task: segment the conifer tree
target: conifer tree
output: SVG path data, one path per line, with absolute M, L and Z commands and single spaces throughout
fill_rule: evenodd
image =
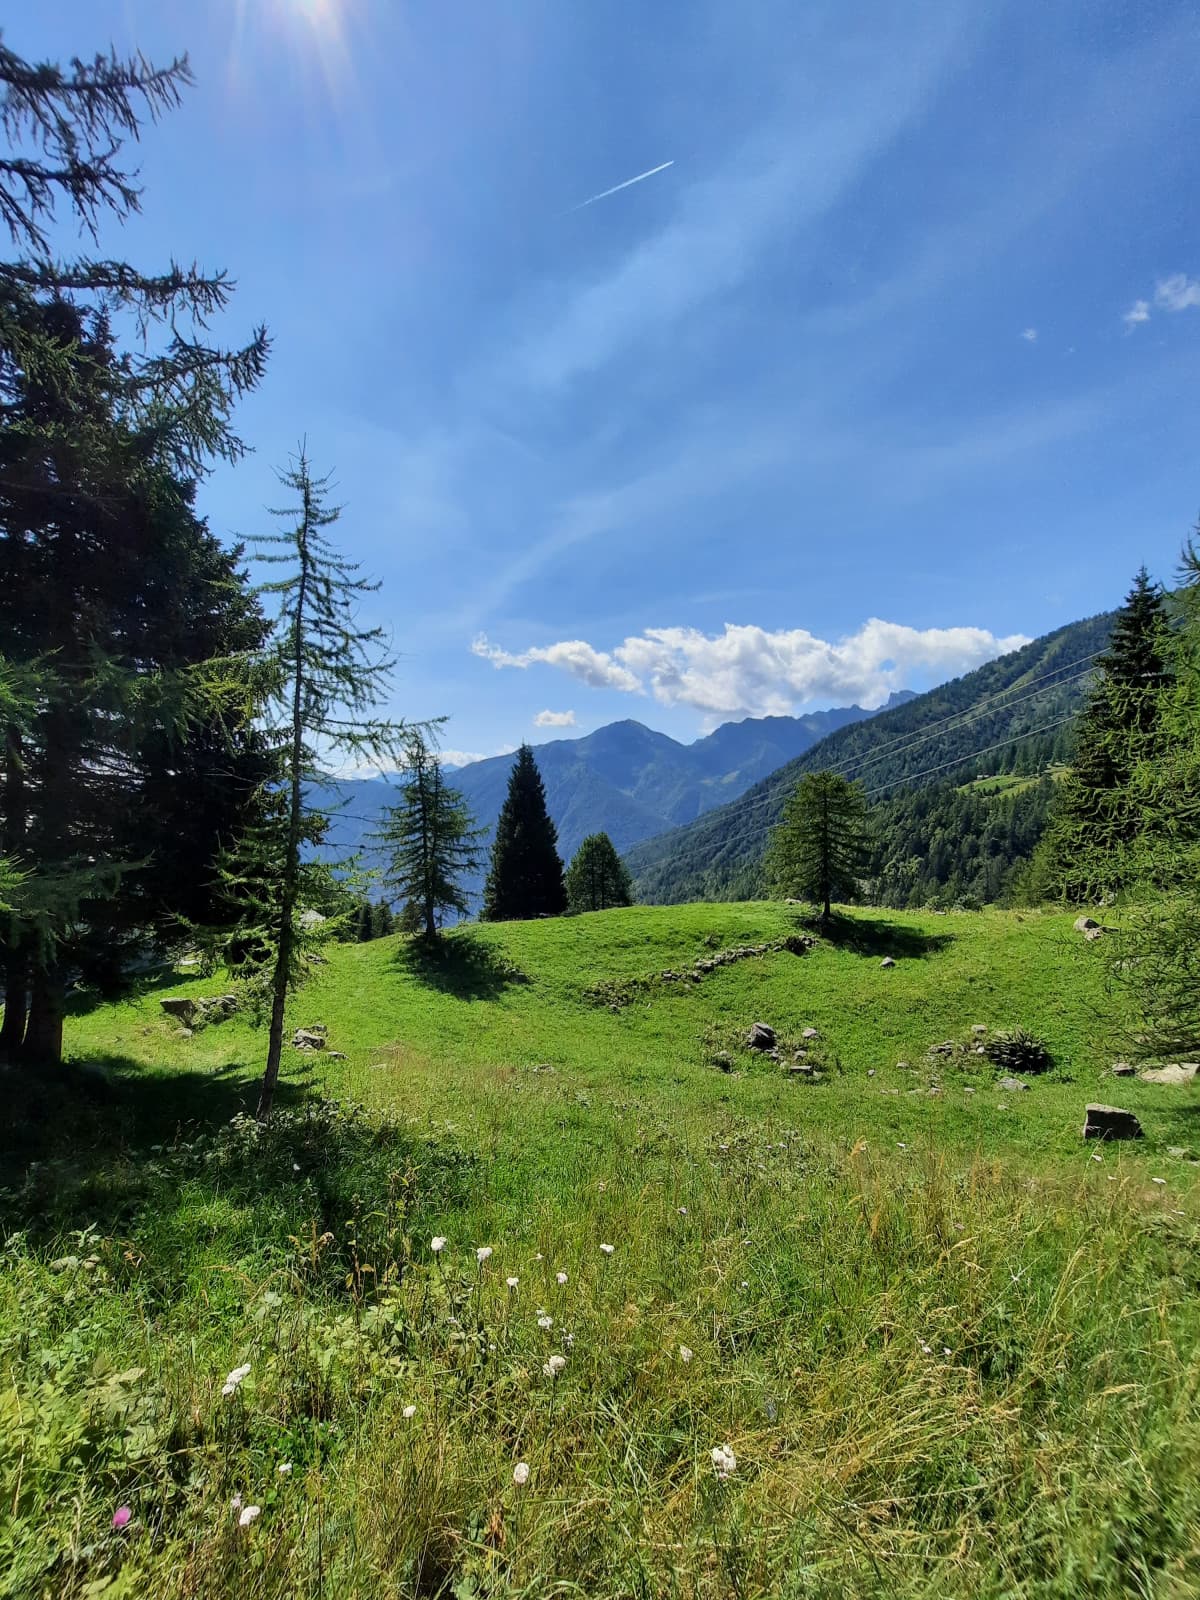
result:
M 861 786 L 829 770 L 803 776 L 786 802 L 780 822 L 772 832 L 764 862 L 764 877 L 779 895 L 800 897 L 822 905 L 822 921 L 829 922 L 833 899 L 851 900 L 857 897 L 860 877 L 870 860 L 866 800 Z
M 383 878 L 394 895 L 419 912 L 419 925 L 426 939 L 436 939 L 440 914 L 450 910 L 465 915 L 470 907 L 462 882 L 464 875 L 476 872 L 481 864 L 480 842 L 485 832 L 476 827 L 461 792 L 446 784 L 440 759 L 424 733 L 416 729 L 407 739 L 404 752 L 406 777 L 400 788 L 401 802 L 385 811 L 382 828 L 373 837 L 390 853 Z
M 305 849 L 322 840 L 330 818 L 313 797 L 323 777 L 322 762 L 337 754 L 380 761 L 393 758 L 402 729 L 372 714 L 384 697 L 392 666 L 379 628 L 361 628 L 355 619 L 359 598 L 379 587 L 357 577 L 358 566 L 340 557 L 325 532 L 341 515 L 328 501 L 329 479 L 314 477 L 303 444 L 291 467 L 278 474 L 298 503 L 272 514 L 293 522 L 286 532 L 257 539 L 252 552 L 259 561 L 284 565 L 282 577 L 263 584 L 257 592 L 278 609 L 269 646 L 248 660 L 249 678 L 265 703 L 264 720 L 274 762 L 273 780 L 262 789 L 260 817 L 225 863 L 226 890 L 240 905 L 237 935 L 266 979 L 270 1008 L 267 1054 L 257 1113 L 261 1122 L 269 1119 L 280 1069 L 286 997 L 305 975 L 312 944 L 321 940 L 321 929 L 302 914 L 325 898 L 333 868 Z
M 507 795 L 497 823 L 481 915 L 482 920 L 519 920 L 564 913 L 567 904 L 562 862 L 558 854 L 556 829 L 548 813 L 544 785 L 530 746 L 522 744 L 510 775 Z
M 1132 776 L 1139 763 L 1153 759 L 1159 735 L 1160 710 L 1169 680 L 1169 637 L 1163 595 L 1142 567 L 1114 624 L 1108 648 L 1098 661 L 1098 677 L 1078 721 L 1073 767 L 1061 784 L 1049 827 L 1035 857 L 1031 877 L 1049 888 L 1051 893 L 1073 902 L 1092 902 L 1119 891 L 1129 878 L 1129 853 L 1142 824 L 1143 809 L 1133 792 Z
M 585 837 L 566 872 L 565 882 L 570 911 L 586 912 L 633 905 L 633 894 L 630 876 L 607 833 L 601 832 Z

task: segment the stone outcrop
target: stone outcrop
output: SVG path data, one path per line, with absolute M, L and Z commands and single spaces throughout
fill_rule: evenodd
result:
M 1082 1129 L 1082 1136 L 1086 1139 L 1133 1139 L 1143 1137 L 1143 1130 L 1135 1114 L 1128 1110 L 1107 1105 L 1090 1103 L 1086 1107 L 1085 1122 Z

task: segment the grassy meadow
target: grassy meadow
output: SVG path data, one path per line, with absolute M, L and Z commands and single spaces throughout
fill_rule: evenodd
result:
M 329 1051 L 288 1054 L 278 1116 L 264 1133 L 248 1120 L 265 1037 L 241 1015 L 183 1037 L 159 998 L 220 992 L 226 984 L 173 973 L 132 1001 L 81 1010 L 67 1024 L 68 1068 L 53 1082 L 8 1075 L 0 1187 L 0 1594 L 24 1597 L 545 1596 L 1148 1596 L 1200 1596 L 1200 1288 L 1197 1091 L 1111 1077 L 1123 1022 L 1106 978 L 1105 940 L 1088 945 L 1062 915 L 857 913 L 806 955 L 776 949 L 689 979 L 694 961 L 798 932 L 789 907 L 747 904 L 632 909 L 564 920 L 460 930 L 434 960 L 400 937 L 340 948 L 293 1005 L 292 1026 L 325 1025 Z M 930 1057 L 941 1040 L 974 1041 L 973 1026 L 1029 1029 L 1048 1043 L 1054 1068 L 1005 1091 L 984 1056 Z M 1087 1100 L 1136 1110 L 1146 1139 L 1095 1148 L 1079 1138 Z M 743 1048 L 752 1021 L 778 1029 L 782 1063 Z M 814 1081 L 786 1071 L 808 1028 Z

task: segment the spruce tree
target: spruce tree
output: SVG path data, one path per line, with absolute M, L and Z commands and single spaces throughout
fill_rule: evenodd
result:
M 633 894 L 630 876 L 607 833 L 599 832 L 586 837 L 581 843 L 567 870 L 565 879 L 569 908 L 572 912 L 588 912 L 633 905 Z
M 449 910 L 466 915 L 470 906 L 462 882 L 464 875 L 476 872 L 481 864 L 480 841 L 484 832 L 476 827 L 461 792 L 446 784 L 442 767 L 435 750 L 422 732 L 414 731 L 405 743 L 405 780 L 400 788 L 401 802 L 385 811 L 382 828 L 372 837 L 389 852 L 383 878 L 394 896 L 419 909 L 421 930 L 428 940 L 436 939 L 440 915 Z
M 1142 806 L 1133 793 L 1132 776 L 1139 763 L 1153 759 L 1157 747 L 1161 706 L 1169 680 L 1169 633 L 1163 595 L 1142 567 L 1114 623 L 1109 647 L 1097 662 L 1098 678 L 1077 723 L 1075 752 L 1071 770 L 1061 784 L 1049 827 L 1037 853 L 1032 878 L 1049 886 L 1053 894 L 1076 903 L 1095 901 L 1118 892 L 1129 879 L 1129 853 L 1142 825 Z
M 340 508 L 328 504 L 329 478 L 314 478 L 303 444 L 291 467 L 278 474 L 297 504 L 272 514 L 292 522 L 287 531 L 255 540 L 253 554 L 261 562 L 284 565 L 283 576 L 260 586 L 259 595 L 277 607 L 274 631 L 266 649 L 247 658 L 248 678 L 264 699 L 264 722 L 274 762 L 272 781 L 263 787 L 260 817 L 226 861 L 226 891 L 241 904 L 236 937 L 253 952 L 268 989 L 270 1013 L 267 1053 L 257 1112 L 260 1121 L 269 1120 L 281 1063 L 285 1007 L 288 995 L 305 977 L 312 946 L 321 940 L 321 929 L 302 913 L 325 899 L 335 867 L 316 858 L 311 848 L 324 838 L 330 815 L 313 798 L 326 775 L 321 764 L 337 754 L 380 761 L 394 759 L 401 728 L 372 714 L 384 697 L 392 668 L 380 629 L 359 627 L 355 612 L 361 596 L 379 587 L 357 577 L 358 565 L 340 558 L 325 532 L 340 517 Z
M 829 770 L 803 776 L 786 802 L 780 822 L 771 833 L 764 862 L 764 877 L 777 894 L 804 898 L 821 905 L 823 922 L 831 920 L 833 899 L 851 900 L 857 897 L 860 877 L 870 861 L 866 801 L 861 785 Z
M 557 832 L 548 812 L 543 782 L 530 746 L 522 744 L 510 775 L 507 795 L 497 823 L 481 915 L 482 920 L 519 920 L 564 913 L 567 904 L 562 863 L 557 851 Z

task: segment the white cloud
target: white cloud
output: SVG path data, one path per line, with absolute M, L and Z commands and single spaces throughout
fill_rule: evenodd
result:
M 1033 327 L 1027 327 L 1021 331 L 1020 337 L 1025 341 L 1031 344 L 1036 343 L 1038 338 L 1038 330 Z
M 543 710 L 534 715 L 534 724 L 538 727 L 576 727 L 576 718 L 574 710 L 567 710 L 559 712 L 551 710 Z
M 1143 299 L 1138 299 L 1133 305 L 1123 316 L 1123 321 L 1129 329 L 1148 321 L 1150 317 L 1149 303 Z
M 497 667 L 526 667 L 537 661 L 580 676 L 575 664 L 585 659 L 607 663 L 606 672 L 583 679 L 594 686 L 651 693 L 663 706 L 683 705 L 716 716 L 788 714 L 807 703 L 822 702 L 876 706 L 923 674 L 943 681 L 1029 642 L 1024 634 L 999 638 L 986 629 L 971 627 L 916 629 L 872 617 L 853 635 L 827 642 L 804 629 L 768 631 L 756 626 L 726 624 L 722 634 L 711 636 L 689 627 L 650 629 L 624 640 L 610 654 L 577 640 L 515 655 L 477 640 L 474 650 Z
M 1179 312 L 1189 308 L 1200 307 L 1200 279 L 1189 279 L 1185 273 L 1176 273 L 1159 280 L 1156 284 L 1154 298 L 1156 306 L 1169 312 Z
M 471 651 L 499 668 L 525 668 L 535 663 L 544 663 L 565 671 L 590 687 L 614 689 L 625 692 L 641 692 L 642 686 L 634 675 L 616 662 L 610 654 L 596 650 L 584 641 L 562 641 L 547 647 L 535 647 L 519 654 L 513 654 L 490 644 L 482 633 L 472 642 Z
M 438 752 L 440 759 L 445 766 L 462 767 L 488 758 L 485 753 L 451 749 L 446 749 Z

